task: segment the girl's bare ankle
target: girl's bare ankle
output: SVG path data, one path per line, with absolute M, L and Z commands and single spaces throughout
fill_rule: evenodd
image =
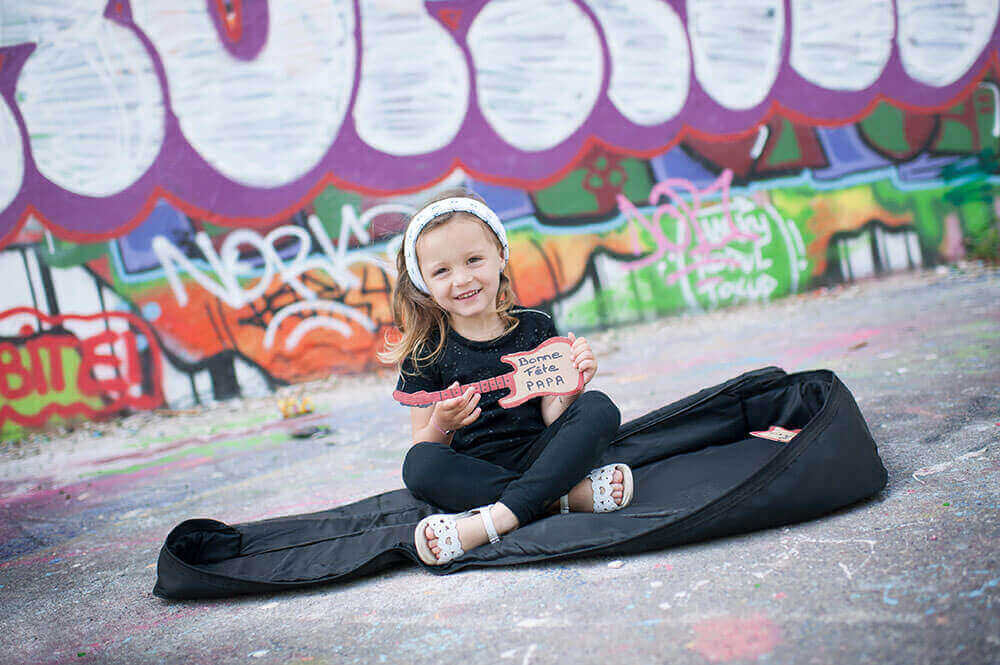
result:
M 503 534 L 513 530 L 520 526 L 518 519 L 514 513 L 506 506 L 502 503 L 496 501 L 491 511 L 491 516 L 498 531 L 498 533 Z

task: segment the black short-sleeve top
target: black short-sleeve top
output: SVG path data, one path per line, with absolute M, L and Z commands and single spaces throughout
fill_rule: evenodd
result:
M 547 313 L 534 309 L 516 308 L 509 312 L 520 321 L 514 330 L 492 340 L 480 341 L 466 339 L 451 328 L 447 329 L 444 349 L 432 364 L 422 367 L 419 374 L 410 377 L 400 372 L 396 389 L 408 393 L 445 389 L 456 381 L 463 385 L 514 372 L 512 365 L 500 361 L 502 355 L 531 350 L 548 338 L 559 335 L 552 319 Z M 541 399 L 535 398 L 509 409 L 500 408 L 498 401 L 510 393 L 507 388 L 481 393 L 479 405 L 481 413 L 475 421 L 454 433 L 451 446 L 456 451 L 488 459 L 503 451 L 519 448 L 535 439 L 546 427 L 541 415 Z M 402 369 L 412 372 L 415 366 L 409 357 L 402 362 Z

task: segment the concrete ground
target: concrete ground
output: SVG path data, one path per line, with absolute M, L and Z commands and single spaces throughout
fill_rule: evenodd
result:
M 620 405 L 624 421 L 750 369 L 775 363 L 789 371 L 829 367 L 854 391 L 889 472 L 889 486 L 872 500 L 808 523 L 613 560 L 602 557 L 436 575 L 408 565 L 348 583 L 277 594 L 198 602 L 170 602 L 152 596 L 157 553 L 170 528 L 189 517 L 212 517 L 232 524 L 324 509 L 402 487 L 399 468 L 410 442 L 408 412 L 390 399 L 395 375 L 339 377 L 305 387 L 318 407 L 314 415 L 281 421 L 275 397 L 228 403 L 180 415 L 145 414 L 2 445 L 0 452 L 0 663 L 511 663 L 883 663 L 1000 663 L 1000 271 L 971 266 L 903 275 L 701 315 L 672 317 L 588 335 L 601 366 L 590 388 L 604 390 Z M 300 440 L 289 433 L 311 424 L 331 427 L 329 435 Z

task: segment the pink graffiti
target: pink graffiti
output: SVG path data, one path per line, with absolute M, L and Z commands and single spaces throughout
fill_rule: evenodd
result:
M 637 269 L 659 261 L 669 252 L 681 254 L 687 251 L 696 257 L 692 263 L 669 274 L 666 280 L 668 286 L 689 273 L 704 267 L 740 267 L 736 259 L 710 254 L 734 241 L 753 241 L 758 239 L 757 235 L 738 229 L 733 220 L 731 212 L 730 185 L 734 174 L 726 168 L 711 185 L 701 191 L 687 179 L 671 178 L 658 182 L 649 193 L 649 205 L 655 205 L 662 195 L 668 200 L 655 208 L 651 220 L 642 214 L 624 195 L 618 193 L 617 198 L 620 209 L 626 217 L 642 225 L 653 237 L 656 244 L 656 250 L 647 256 L 624 264 L 626 268 Z M 708 240 L 701 224 L 697 223 L 697 216 L 702 207 L 702 200 L 717 192 L 720 196 L 719 205 L 722 218 L 726 225 L 726 233 L 714 242 Z M 677 241 L 670 240 L 662 230 L 661 219 L 665 214 L 677 220 Z M 635 251 L 639 253 L 638 238 L 633 236 Z M 685 191 L 690 198 L 690 203 L 681 195 Z M 692 247 L 692 237 L 697 241 Z
M 782 355 L 780 364 L 784 367 L 791 368 L 796 367 L 805 360 L 825 357 L 831 354 L 842 354 L 855 345 L 868 342 L 873 338 L 882 336 L 885 340 L 890 332 L 890 328 L 866 328 L 849 333 L 840 334 L 829 337 L 811 346 L 788 350 Z
M 699 653 L 711 662 L 724 662 L 746 659 L 754 659 L 769 653 L 782 642 L 779 627 L 765 616 L 753 616 L 748 618 L 726 617 L 704 620 L 693 625 L 695 640 L 688 644 L 688 648 Z

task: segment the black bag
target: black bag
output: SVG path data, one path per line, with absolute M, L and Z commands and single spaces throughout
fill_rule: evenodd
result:
M 470 566 L 500 566 L 589 555 L 624 555 L 813 519 L 875 494 L 888 480 L 872 437 L 852 395 L 832 371 L 821 370 L 788 374 L 776 367 L 766 367 L 711 387 L 623 424 L 599 465 L 622 461 L 632 468 L 636 491 L 629 507 L 610 513 L 570 513 L 543 517 L 503 536 L 501 542 L 478 547 L 446 565 L 427 566 L 420 561 L 413 541 L 415 526 L 426 515 L 446 511 L 414 497 L 407 489 L 390 491 L 326 511 L 282 517 L 232 526 L 212 519 L 190 519 L 171 530 L 159 554 L 154 594 L 165 598 L 188 599 L 274 591 L 363 577 L 398 564 L 416 563 L 434 574 L 448 574 Z M 783 444 L 748 434 L 776 425 L 802 431 Z

